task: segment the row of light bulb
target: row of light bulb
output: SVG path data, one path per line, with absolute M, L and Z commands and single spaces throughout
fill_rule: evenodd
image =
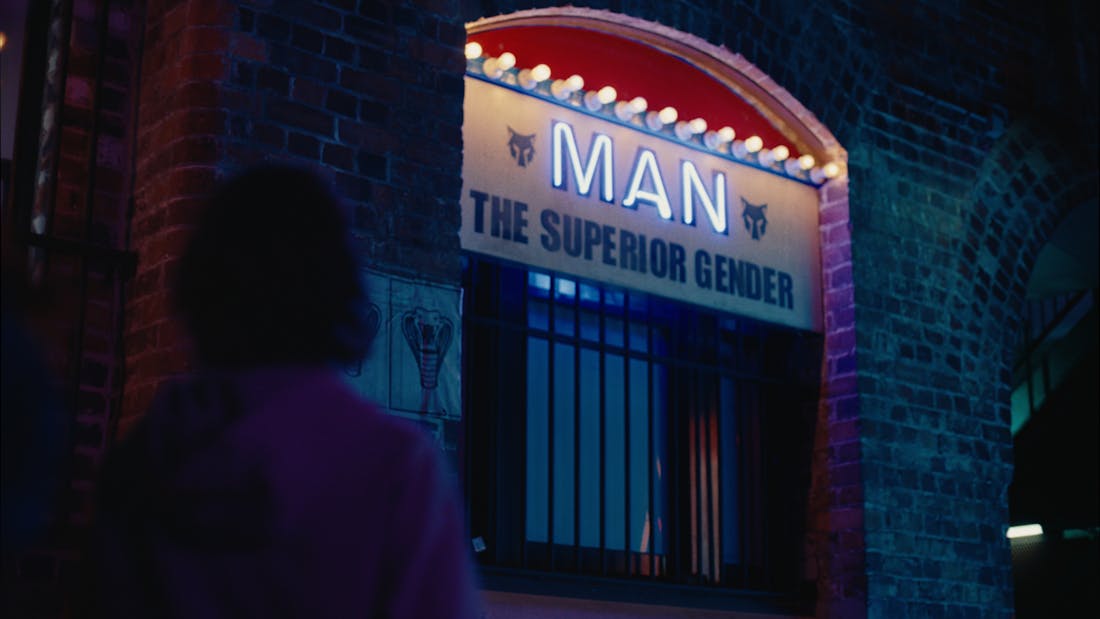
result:
M 594 112 L 605 110 L 606 106 L 614 104 L 611 111 L 622 122 L 632 122 L 637 118 L 652 131 L 660 131 L 669 126 L 680 140 L 689 141 L 701 136 L 702 143 L 711 150 L 731 153 L 739 159 L 744 159 L 755 153 L 759 164 L 767 168 L 779 163 L 788 175 L 796 176 L 801 172 L 806 173 L 816 184 L 838 176 L 841 168 L 833 161 L 815 169 L 816 161 L 812 155 L 806 154 L 791 160 L 789 148 L 783 145 L 765 150 L 761 137 L 754 135 L 742 140 L 735 140 L 736 132 L 727 125 L 717 130 L 708 130 L 707 122 L 701 118 L 682 121 L 675 107 L 667 106 L 658 111 L 648 110 L 648 101 L 640 96 L 627 101 L 619 101 L 616 89 L 610 85 L 586 92 L 575 102 Z M 526 90 L 534 90 L 551 78 L 551 68 L 544 63 L 531 68 L 519 70 L 515 75 L 515 83 Z M 557 100 L 572 101 L 575 94 L 583 90 L 585 83 L 581 76 L 574 74 L 567 78 L 553 80 L 549 85 L 549 92 Z M 515 66 L 516 58 L 511 52 L 504 52 L 499 57 L 486 57 L 481 66 L 482 72 L 490 78 L 501 79 Z M 465 49 L 467 60 L 477 60 L 483 56 L 483 47 L 478 42 L 468 42 Z

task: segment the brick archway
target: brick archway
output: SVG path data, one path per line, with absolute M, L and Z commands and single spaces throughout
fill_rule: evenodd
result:
M 817 616 L 840 616 L 855 619 L 866 615 L 866 585 L 863 531 L 863 491 L 859 471 L 860 463 L 854 289 L 852 269 L 848 178 L 844 175 L 822 186 L 819 193 L 825 352 L 815 440 L 806 545 L 807 574 L 817 583 Z M 470 35 L 510 26 L 545 25 L 591 29 L 637 40 L 694 65 L 748 101 L 804 152 L 811 152 L 819 159 L 847 164 L 848 153 L 825 124 L 773 78 L 743 56 L 676 27 L 648 20 L 653 14 L 637 17 L 588 8 L 563 7 L 520 10 L 474 20 L 466 26 Z M 836 62 L 845 71 L 837 83 L 862 83 L 861 93 L 871 92 L 866 81 L 875 79 L 876 71 L 859 72 L 860 63 Z M 850 113 L 842 119 L 852 127 L 858 127 L 858 118 Z M 845 46 L 829 47 L 831 53 L 844 54 Z M 850 104 L 843 107 L 848 113 L 859 108 Z M 804 90 L 812 93 L 812 88 L 802 84 Z

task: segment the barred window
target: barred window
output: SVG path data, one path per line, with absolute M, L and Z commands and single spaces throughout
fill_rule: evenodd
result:
M 624 289 L 469 255 L 464 256 L 465 474 L 472 532 L 486 543 L 478 558 L 486 567 L 574 573 L 789 593 L 801 586 L 801 556 L 821 350 L 821 336 L 714 312 Z

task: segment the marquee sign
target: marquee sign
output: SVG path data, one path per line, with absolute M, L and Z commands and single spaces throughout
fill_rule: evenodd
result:
M 529 265 L 803 329 L 822 331 L 817 191 L 812 186 L 740 164 L 689 145 L 474 77 L 466 76 L 461 244 L 464 249 Z

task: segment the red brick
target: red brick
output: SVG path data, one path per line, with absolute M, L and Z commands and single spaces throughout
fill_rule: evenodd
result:
M 231 26 L 237 12 L 236 6 L 226 0 L 204 0 L 187 2 L 187 18 L 189 23 L 206 25 Z
M 233 42 L 232 51 L 235 56 L 252 60 L 258 62 L 266 62 L 268 59 L 268 49 L 265 43 L 251 36 L 239 33 L 233 36 Z
M 201 53 L 222 53 L 228 46 L 230 39 L 230 35 L 228 31 L 222 28 L 210 27 L 186 27 L 182 33 L 179 55 L 184 56 Z
M 178 61 L 177 76 L 178 81 L 201 80 L 226 80 L 229 75 L 229 61 L 223 53 L 203 53 L 184 56 Z

